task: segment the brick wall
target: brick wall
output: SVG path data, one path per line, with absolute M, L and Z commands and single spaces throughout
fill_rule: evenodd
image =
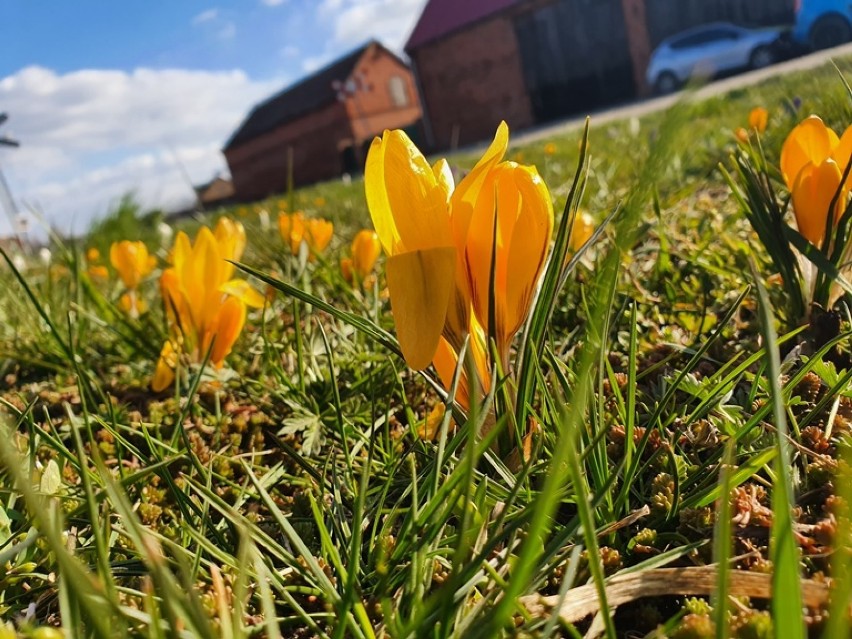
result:
M 364 55 L 352 73 L 356 76 L 361 76 L 370 89 L 366 91 L 360 91 L 346 100 L 346 107 L 352 126 L 355 144 L 358 145 L 387 129 L 406 127 L 420 119 L 421 113 L 417 91 L 411 71 L 396 58 L 380 47 L 373 46 Z M 398 89 L 406 99 L 406 104 L 397 106 L 393 99 L 391 87 L 392 82 L 398 83 Z
M 534 123 L 532 109 L 524 81 L 515 33 L 511 20 L 506 15 L 498 15 L 487 20 L 423 46 L 411 52 L 420 84 L 425 115 L 429 122 L 433 146 L 438 149 L 448 148 L 454 141 L 454 130 L 457 130 L 457 142 L 462 145 L 490 138 L 502 118 L 513 128 L 529 127 Z
M 251 140 L 236 148 L 227 150 L 225 154 L 239 200 L 255 200 L 286 191 L 288 167 L 288 148 L 293 147 L 293 175 L 295 185 L 307 184 L 341 175 L 343 164 L 340 153 L 352 135 L 346 108 L 342 103 L 335 102 L 310 114 L 288 123 L 268 133 Z
M 297 186 L 337 177 L 347 170 L 360 171 L 365 160 L 364 146 L 371 138 L 386 128 L 403 128 L 419 120 L 421 112 L 412 74 L 408 68 L 383 48 L 374 45 L 367 50 L 353 71 L 353 76 L 361 74 L 364 82 L 372 88 L 368 91 L 361 91 L 342 102 L 335 101 L 310 114 L 297 119 L 225 152 L 238 198 L 242 200 L 256 200 L 287 189 L 288 148 L 293 148 L 293 182 Z M 389 84 L 394 76 L 400 78 L 407 103 L 400 107 L 395 106 Z M 352 148 L 345 161 L 344 155 L 346 147 Z

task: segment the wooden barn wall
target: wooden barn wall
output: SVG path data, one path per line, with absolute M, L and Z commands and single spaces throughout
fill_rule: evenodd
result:
M 793 23 L 793 0 L 646 0 L 646 11 L 649 34 L 652 46 L 656 46 L 663 39 L 678 32 L 707 22 L 724 21 L 746 26 L 767 26 Z
M 536 121 L 541 122 L 623 99 L 634 94 L 631 61 L 621 0 L 557 0 L 547 5 L 536 4 L 532 10 L 516 16 L 514 21 L 526 84 L 534 109 Z

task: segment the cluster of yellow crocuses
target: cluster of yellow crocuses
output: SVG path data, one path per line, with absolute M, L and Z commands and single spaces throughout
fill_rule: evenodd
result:
M 180 355 L 185 355 L 191 363 L 199 363 L 209 356 L 209 361 L 215 368 L 220 368 L 242 330 L 246 316 L 246 306 L 262 307 L 265 299 L 247 281 L 233 278 L 235 266 L 230 261 L 240 260 L 246 244 L 246 235 L 242 224 L 222 217 L 212 232 L 208 227 L 200 227 L 193 244 L 184 231 L 177 234 L 172 254 L 172 266 L 163 271 L 160 281 L 169 327 L 169 336 L 162 350 L 152 383 L 153 390 L 160 391 L 172 384 Z
M 818 247 L 823 245 L 829 216 L 837 223 L 846 208 L 850 191 L 850 180 L 843 181 L 843 176 L 852 155 L 852 127 L 847 128 L 841 138 L 816 115 L 811 115 L 793 129 L 783 144 L 780 161 L 782 176 L 791 194 L 791 199 L 799 231 L 809 242 Z M 829 211 L 832 201 L 836 201 L 833 213 Z
M 368 207 L 382 247 L 387 255 L 386 274 L 393 316 L 402 352 L 409 366 L 420 371 L 433 362 L 445 385 L 449 383 L 465 340 L 473 354 L 481 388 L 487 388 L 490 367 L 486 336 L 493 337 L 501 366 L 507 371 L 512 340 L 527 318 L 547 257 L 554 219 L 551 196 L 535 168 L 503 160 L 508 146 L 508 126 L 501 122 L 493 141 L 480 160 L 456 187 L 447 160 L 440 160 L 432 167 L 403 131 L 387 131 L 372 143 L 366 163 L 365 184 Z M 462 405 L 470 405 L 471 383 L 464 378 L 457 398 Z
M 307 247 L 311 258 L 325 251 L 332 238 L 333 232 L 333 225 L 330 221 L 319 218 L 307 218 L 300 212 L 289 214 L 281 211 L 278 218 L 279 229 L 282 240 L 294 255 L 298 255 L 303 242 Z

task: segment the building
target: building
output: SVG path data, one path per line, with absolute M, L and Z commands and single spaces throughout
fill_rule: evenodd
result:
M 441 149 L 488 139 L 502 118 L 513 128 L 522 128 L 628 99 L 647 92 L 644 77 L 651 50 L 663 39 L 679 31 L 709 21 L 722 20 L 751 25 L 779 24 L 789 20 L 794 0 L 464 0 L 429 0 L 406 45 L 420 93 L 426 139 L 432 149 Z
M 235 199 L 235 190 L 232 181 L 219 176 L 215 176 L 210 182 L 200 185 L 194 187 L 198 201 L 205 209 L 221 207 L 232 203 Z
M 254 107 L 226 144 L 223 151 L 229 167 L 237 199 L 244 201 L 260 199 L 287 190 L 291 173 L 294 187 L 362 170 L 367 146 L 374 136 L 387 128 L 415 128 L 421 116 L 416 88 L 409 68 L 402 60 L 376 41 L 372 41 Z

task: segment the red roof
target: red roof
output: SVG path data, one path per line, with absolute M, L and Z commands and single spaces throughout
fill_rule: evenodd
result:
M 426 5 L 404 49 L 409 51 L 498 12 L 520 1 L 521 0 L 429 0 Z

